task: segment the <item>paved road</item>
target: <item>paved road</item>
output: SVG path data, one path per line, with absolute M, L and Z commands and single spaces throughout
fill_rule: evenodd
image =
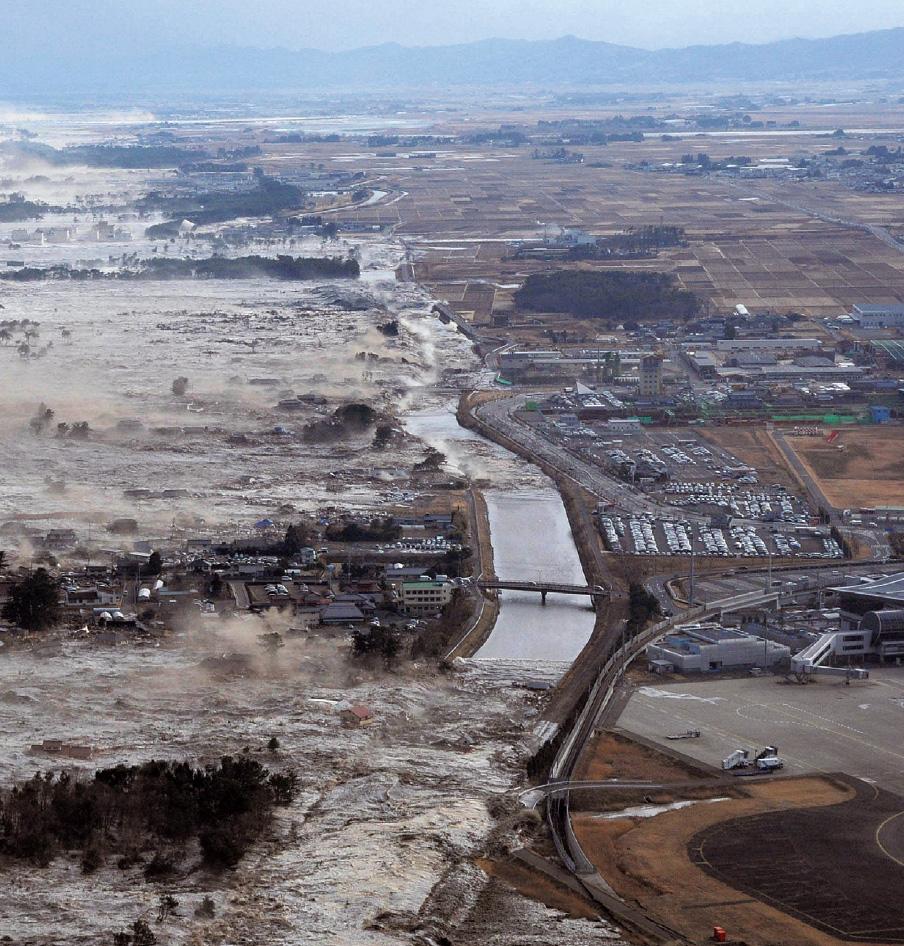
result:
M 646 513 L 658 517 L 668 516 L 673 519 L 677 514 L 676 508 L 656 503 L 628 485 L 552 443 L 512 416 L 512 412 L 522 407 L 528 397 L 521 395 L 508 399 L 502 399 L 485 404 L 476 409 L 477 416 L 483 421 L 588 490 L 603 502 L 611 502 L 630 513 Z M 682 509 L 682 517 L 708 523 L 708 517 L 693 515 Z
M 793 469 L 804 486 L 814 505 L 818 508 L 822 508 L 829 515 L 831 524 L 839 524 L 840 518 L 832 504 L 825 495 L 817 483 L 810 474 L 797 454 L 786 441 L 784 434 L 781 430 L 776 429 L 771 432 L 771 437 L 782 453 L 786 461 Z

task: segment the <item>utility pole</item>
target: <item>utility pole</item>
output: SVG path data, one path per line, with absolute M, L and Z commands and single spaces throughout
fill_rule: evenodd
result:
M 695 601 L 695 555 L 696 533 L 691 525 L 691 551 L 690 574 L 689 601 L 689 606 L 693 609 Z

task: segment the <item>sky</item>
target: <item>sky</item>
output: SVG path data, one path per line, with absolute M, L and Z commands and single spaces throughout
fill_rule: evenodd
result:
M 174 45 L 231 45 L 338 50 L 393 41 L 406 45 L 436 45 L 499 37 L 518 39 L 549 39 L 569 34 L 588 39 L 652 48 L 744 41 L 755 43 L 797 36 L 816 37 L 904 26 L 904 0 L 697 0 L 0 0 L 3 28 L 25 48 L 44 50 L 61 46 L 90 53 L 93 47 L 115 44 L 122 49 L 134 50 Z

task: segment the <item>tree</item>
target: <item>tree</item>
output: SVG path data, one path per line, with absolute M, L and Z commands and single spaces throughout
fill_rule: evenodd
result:
M 187 392 L 189 385 L 189 379 L 183 376 L 180 376 L 173 381 L 171 387 L 172 393 L 177 396 L 183 396 Z
M 45 430 L 53 420 L 54 416 L 54 411 L 42 403 L 39 407 L 35 415 L 29 422 L 29 426 L 34 433 L 39 434 Z
M 159 899 L 158 904 L 157 922 L 162 923 L 166 921 L 170 915 L 173 915 L 178 907 L 179 901 L 170 894 L 162 894 Z
M 401 650 L 401 643 L 399 637 L 392 630 L 387 629 L 381 640 L 380 651 L 385 667 L 389 669 L 394 665 Z
M 283 543 L 283 551 L 288 555 L 293 555 L 297 553 L 303 548 L 311 544 L 310 537 L 304 526 L 297 524 L 291 524 L 287 529 Z
M 53 626 L 60 617 L 58 585 L 45 569 L 39 568 L 11 590 L 2 611 L 2 617 L 29 631 L 39 631 Z
M 147 571 L 149 575 L 159 575 L 162 570 L 162 559 L 159 551 L 155 550 L 149 556 L 147 566 Z
M 154 946 L 157 942 L 157 938 L 145 920 L 137 919 L 132 925 L 132 942 L 133 946 Z
M 199 905 L 195 908 L 195 916 L 199 918 L 210 919 L 215 916 L 216 908 L 214 900 L 209 896 L 205 896 Z

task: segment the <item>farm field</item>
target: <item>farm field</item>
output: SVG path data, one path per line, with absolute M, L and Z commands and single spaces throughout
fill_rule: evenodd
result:
M 810 317 L 837 316 L 856 302 L 891 302 L 904 298 L 904 254 L 865 228 L 872 225 L 896 232 L 904 227 L 904 212 L 894 196 L 849 192 L 832 181 L 801 182 L 698 177 L 638 170 L 641 161 L 654 166 L 679 160 L 684 152 L 705 150 L 715 159 L 740 153 L 755 158 L 819 153 L 831 144 L 804 134 L 755 138 L 694 136 L 665 141 L 658 137 L 581 148 L 584 164 L 561 164 L 531 157 L 531 149 L 451 142 L 429 155 L 353 150 L 341 145 L 316 145 L 306 149 L 319 161 L 350 171 L 363 171 L 370 185 L 386 193 L 385 199 L 341 213 L 342 218 L 392 229 L 407 246 L 413 276 L 467 319 L 487 326 L 494 312 L 510 310 L 512 293 L 529 273 L 549 269 L 549 261 L 514 258 L 512 241 L 541 239 L 550 226 L 579 227 L 595 235 L 609 235 L 633 227 L 663 223 L 684 227 L 688 245 L 661 252 L 658 258 L 592 263 L 596 267 L 624 267 L 673 272 L 683 286 L 722 308 L 742 303 L 759 310 L 794 311 Z M 290 156 L 290 150 L 276 145 L 266 159 L 276 171 Z M 851 148 L 887 141 L 888 135 L 851 135 Z M 529 125 L 534 119 L 525 113 L 518 120 Z

